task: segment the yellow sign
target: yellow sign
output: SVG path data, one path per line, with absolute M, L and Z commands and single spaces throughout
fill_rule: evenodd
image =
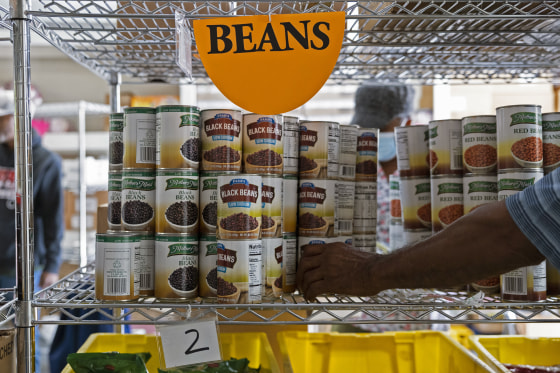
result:
M 197 50 L 209 76 L 218 89 L 233 103 L 250 112 L 265 114 L 281 114 L 292 110 L 302 105 L 315 95 L 328 79 L 336 63 L 343 40 L 345 24 L 345 12 L 327 12 L 326 13 L 246 16 L 197 20 L 193 22 Z

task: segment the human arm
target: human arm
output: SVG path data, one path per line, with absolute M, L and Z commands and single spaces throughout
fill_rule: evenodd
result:
M 45 288 L 50 286 L 54 284 L 57 280 L 58 282 L 59 277 L 58 273 L 54 273 L 43 271 L 40 280 L 39 285 L 41 288 Z

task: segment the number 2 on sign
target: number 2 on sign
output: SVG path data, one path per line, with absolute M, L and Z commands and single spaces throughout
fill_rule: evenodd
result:
M 188 335 L 189 334 L 194 333 L 195 337 L 191 344 L 185 352 L 185 355 L 187 355 L 199 352 L 206 351 L 210 349 L 209 347 L 202 347 L 197 349 L 193 349 L 193 348 L 198 341 L 199 339 L 199 334 L 198 330 L 194 329 L 190 329 L 184 332 Z

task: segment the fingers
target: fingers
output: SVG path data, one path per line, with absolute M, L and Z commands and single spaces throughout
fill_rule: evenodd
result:
M 321 289 L 324 282 L 324 277 L 320 268 L 316 268 L 306 272 L 305 276 L 302 281 L 300 285 L 300 290 L 304 295 L 307 300 L 314 300 L 317 295 L 321 294 Z

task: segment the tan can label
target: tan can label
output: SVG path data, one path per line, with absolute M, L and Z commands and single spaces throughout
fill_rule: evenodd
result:
M 108 228 L 114 230 L 121 230 L 121 211 L 122 179 L 122 171 L 109 171 L 108 180 L 108 203 L 107 214 Z
M 432 232 L 435 233 L 440 231 L 445 228 L 463 215 L 464 206 L 463 181 L 461 177 L 444 176 L 446 177 L 431 177 L 431 184 L 432 222 Z
M 462 127 L 461 120 L 439 120 L 429 122 L 429 148 L 430 170 L 431 175 L 460 175 L 463 173 L 462 158 Z
M 354 248 L 363 251 L 371 251 L 375 250 L 376 246 L 376 234 L 353 234 L 352 239 L 352 244 Z
M 342 180 L 337 182 L 336 186 L 338 195 L 337 210 L 338 231 L 340 235 L 351 235 L 353 231 L 354 208 L 355 198 L 355 181 L 344 181 Z
M 474 116 L 470 117 L 466 117 L 462 119 L 462 140 L 463 162 L 463 173 L 485 174 L 495 172 L 497 164 L 497 146 L 496 123 L 496 116 Z
M 498 199 L 497 175 L 465 174 L 463 178 L 464 208 L 464 215 L 475 209 L 485 204 L 497 201 Z
M 200 145 L 199 108 L 193 106 L 171 105 L 167 106 L 160 106 L 156 108 L 156 165 L 158 168 L 171 169 L 179 169 L 181 168 L 198 170 L 200 161 Z
M 200 177 L 199 192 L 200 207 L 199 228 L 199 233 L 202 235 L 216 235 L 217 216 L 218 194 L 217 188 L 218 180 L 218 174 L 210 174 L 206 172 L 202 172 Z
M 546 113 L 542 115 L 543 133 L 543 167 L 546 175 L 560 166 L 560 113 Z
M 354 181 L 356 177 L 356 152 L 358 141 L 358 135 L 359 125 L 340 125 L 340 144 L 339 148 L 340 152 L 339 163 L 339 178 L 342 180 Z
M 201 126 L 200 130 L 202 150 L 202 170 L 207 171 L 240 171 L 242 158 L 241 112 L 236 110 L 204 110 L 200 112 Z
M 498 176 L 498 200 L 503 200 L 531 186 L 544 177 L 544 173 L 542 169 L 536 169 L 532 170 L 506 171 L 499 171 Z
M 298 171 L 299 157 L 299 122 L 298 117 L 290 116 L 284 116 L 283 131 L 283 146 L 284 150 L 283 157 L 283 170 L 284 174 L 288 174 L 297 175 Z
M 283 181 L 282 177 L 270 176 L 262 176 L 262 190 L 261 194 L 262 206 L 261 234 L 263 238 L 281 238 L 283 229 L 282 227 L 283 223 L 282 209 L 283 207 L 283 194 L 282 190 L 283 186 Z
M 240 174 L 236 175 L 218 175 L 217 237 L 222 240 L 235 239 L 257 239 L 261 237 L 262 197 L 262 178 L 258 175 L 249 175 Z
M 145 296 L 153 296 L 154 294 L 155 257 L 155 241 L 154 234 L 147 234 L 141 235 L 139 249 L 136 256 L 137 264 L 137 275 L 139 278 L 139 294 Z
M 498 170 L 530 168 L 541 168 L 543 164 L 542 124 L 541 107 L 536 105 L 518 105 L 496 108 L 497 132 Z
M 217 285 L 218 281 L 217 276 L 217 241 L 216 236 L 201 236 L 199 240 L 199 296 L 207 298 L 213 298 L 217 296 Z
M 402 214 L 403 230 L 432 229 L 432 208 L 431 191 L 430 178 L 426 177 L 400 177 L 400 190 Z
M 298 213 L 298 230 L 299 236 L 316 237 L 331 237 L 338 236 L 337 227 L 336 207 L 337 203 L 336 192 L 336 186 L 337 182 L 333 180 L 299 180 L 298 201 L 299 208 Z
M 377 219 L 377 182 L 360 181 L 355 183 L 354 215 L 354 219 Z
M 144 170 L 124 169 L 122 178 L 121 213 L 122 229 L 133 231 L 148 231 L 153 232 L 155 227 L 155 174 L 153 170 Z
M 199 179 L 197 171 L 189 170 L 168 170 L 158 169 L 156 173 L 156 233 L 185 233 L 193 235 L 198 235 L 199 217 Z
M 263 269 L 264 267 L 263 275 L 264 295 L 266 297 L 279 297 L 283 294 L 282 285 L 283 245 L 283 237 L 278 238 L 263 238 L 262 242 L 263 246 Z
M 379 136 L 379 129 L 370 129 L 360 128 L 358 131 L 356 154 L 356 181 L 376 181 L 378 164 L 377 159 Z
M 124 144 L 123 163 L 123 168 L 155 168 L 156 136 L 156 114 L 154 108 L 149 108 L 131 107 L 124 110 L 124 116 L 123 139 Z
M 300 122 L 299 153 L 299 175 L 300 179 L 337 179 L 339 172 L 339 153 L 340 131 L 340 125 L 334 122 L 312 121 L 304 121 Z
M 428 125 L 416 125 L 414 126 L 398 127 L 394 129 L 396 141 L 398 169 L 401 177 L 426 176 L 430 176 L 430 163 L 428 139 L 429 139 L 429 130 Z
M 358 235 L 362 234 L 367 234 L 376 235 L 377 229 L 377 220 L 376 218 L 368 219 L 354 218 L 353 221 L 353 234 L 358 234 Z
M 218 302 L 226 304 L 257 304 L 262 302 L 262 261 L 263 249 L 261 240 L 248 240 L 230 241 L 218 240 L 217 247 L 218 256 L 217 261 L 218 287 Z
M 282 284 L 284 293 L 293 293 L 296 289 L 296 285 L 297 263 L 298 259 L 297 252 L 297 236 L 294 234 L 285 234 L 283 238 L 282 271 Z
M 263 174 L 283 174 L 283 116 L 277 115 L 243 114 L 243 158 L 244 172 L 248 173 Z
M 297 232 L 298 206 L 298 180 L 297 175 L 284 175 L 283 178 L 282 218 L 282 228 L 283 234 L 289 233 L 296 234 Z
M 502 299 L 510 301 L 538 301 L 546 299 L 547 291 L 547 281 L 546 260 L 537 265 L 524 267 L 523 267 L 501 275 L 500 281 L 501 289 L 501 295 Z
M 109 147 L 109 170 L 122 170 L 123 166 L 123 162 L 124 144 L 123 139 L 124 117 L 124 113 L 114 113 L 110 114 Z
M 167 299 L 191 299 L 198 297 L 199 283 L 199 243 L 197 238 L 192 236 L 181 235 L 156 234 L 155 239 L 155 289 L 154 294 L 156 298 Z

